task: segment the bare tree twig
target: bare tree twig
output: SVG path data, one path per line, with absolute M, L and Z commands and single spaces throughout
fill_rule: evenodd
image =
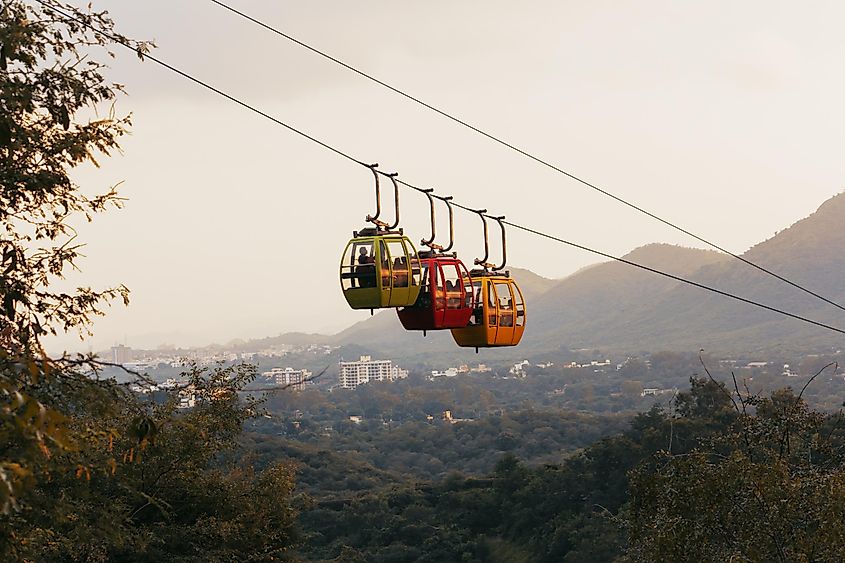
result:
M 802 400 L 803 394 L 810 384 L 829 367 L 834 366 L 834 373 L 838 368 L 838 362 L 834 361 L 829 363 L 816 372 L 804 385 L 789 410 L 784 412 L 785 417 L 784 424 L 784 431 L 780 441 L 781 456 L 785 445 L 787 456 L 791 455 L 791 446 L 790 442 L 791 426 L 792 419 L 795 412 Z
M 706 365 L 704 361 L 702 355 L 705 349 L 701 348 L 699 352 L 699 358 L 700 362 L 708 377 L 714 384 L 726 394 L 733 404 L 735 409 L 737 413 L 740 413 L 740 409 L 737 404 L 732 395 L 726 390 L 724 386 L 715 380 Z
M 814 375 L 808 380 L 802 388 L 797 398 L 793 407 L 797 407 L 802 398 L 803 394 L 809 385 L 822 373 L 829 367 L 834 366 L 834 373 L 838 367 L 838 362 L 834 361 L 829 363 L 823 367 Z

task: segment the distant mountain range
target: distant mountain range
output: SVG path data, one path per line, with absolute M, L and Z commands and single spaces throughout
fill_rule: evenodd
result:
M 510 271 L 525 293 L 528 315 L 526 332 L 521 345 L 513 350 L 484 350 L 480 361 L 583 348 L 620 352 L 659 351 L 696 351 L 701 348 L 724 352 L 793 351 L 797 352 L 840 347 L 845 341 L 842 335 L 692 287 L 613 260 L 587 267 L 561 280 L 546 279 L 527 270 L 514 268 Z M 748 250 L 743 257 L 839 303 L 845 303 L 845 194 L 840 194 L 823 203 L 815 213 Z M 722 253 L 662 244 L 651 244 L 633 250 L 623 258 L 838 327 L 845 328 L 845 312 Z M 394 312 L 387 309 L 332 336 L 291 334 L 269 339 L 277 342 L 355 345 L 397 358 L 421 358 L 431 354 L 459 356 L 448 332 L 429 333 L 427 338 L 402 330 Z

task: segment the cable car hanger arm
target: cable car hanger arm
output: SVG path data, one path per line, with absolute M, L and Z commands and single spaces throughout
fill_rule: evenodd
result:
M 434 244 L 434 241 L 436 237 L 436 230 L 435 209 L 434 200 L 432 196 L 433 188 L 428 188 L 421 191 L 426 195 L 429 202 L 430 212 L 431 236 L 427 239 L 421 239 L 421 245 L 427 246 L 433 250 L 442 250 L 441 246 Z
M 380 190 L 379 171 L 375 169 L 377 169 L 379 163 L 372 163 L 374 164 L 365 165 L 370 169 L 374 176 L 375 182 L 376 210 L 375 215 L 370 216 L 370 215 L 367 216 L 366 221 L 376 223 L 379 217 L 381 212 L 380 197 Z
M 474 260 L 474 264 L 482 266 L 486 270 L 492 265 L 487 263 L 489 256 L 488 228 L 485 215 L 487 213 L 487 209 L 474 210 L 474 212 L 478 214 L 482 221 L 483 227 L 484 249 L 484 254 L 483 258 Z
M 373 216 L 367 214 L 366 221 L 376 225 L 377 230 L 390 231 L 396 228 L 400 222 L 399 199 L 399 185 L 396 179 L 399 173 L 386 173 L 376 169 L 378 164 L 365 165 L 373 172 L 375 179 L 376 207 L 376 214 Z M 382 175 L 388 177 L 393 184 L 394 188 L 395 219 L 392 225 L 389 225 L 385 222 L 378 219 L 381 212 L 380 197 L 380 187 L 379 176 Z M 418 187 L 414 189 L 421 191 Z
M 498 222 L 501 229 L 502 241 L 502 263 L 497 267 L 492 267 L 492 271 L 500 271 L 504 269 L 506 265 L 507 260 L 506 243 L 506 233 L 504 224 L 505 216 L 501 216 L 497 217 L 491 217 Z
M 444 253 L 451 250 L 454 244 L 454 213 L 452 203 L 453 196 L 444 196 L 446 197 L 435 196 L 437 197 L 446 203 L 449 213 L 450 235 L 450 241 L 448 246 L 440 250 Z

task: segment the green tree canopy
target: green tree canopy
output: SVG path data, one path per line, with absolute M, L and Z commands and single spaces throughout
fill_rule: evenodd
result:
M 65 331 L 87 332 L 93 319 L 111 299 L 128 300 L 128 289 L 121 285 L 104 289 L 56 290 L 57 283 L 75 263 L 81 249 L 73 224 L 122 203 L 113 187 L 96 194 L 72 181 L 71 170 L 86 161 L 96 162 L 119 148 L 118 140 L 128 131 L 130 117 L 118 115 L 113 104 L 124 87 L 106 80 L 104 58 L 110 57 L 113 39 L 132 47 L 142 56 L 149 44 L 120 36 L 108 14 L 59 2 L 0 1 L 0 345 L 0 561 L 188 561 L 277 560 L 286 558 L 296 539 L 292 466 L 276 462 L 258 474 L 237 452 L 244 420 L 260 413 L 257 402 L 243 399 L 239 391 L 256 376 L 253 366 L 190 370 L 180 391 L 196 399 L 195 408 L 180 412 L 176 392 L 158 401 L 142 400 L 122 386 L 99 379 L 95 357 L 47 357 L 42 346 L 43 337 Z

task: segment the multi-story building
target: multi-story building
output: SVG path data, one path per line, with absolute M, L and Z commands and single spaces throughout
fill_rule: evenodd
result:
M 132 361 L 132 349 L 122 344 L 111 347 L 112 363 L 117 364 L 123 364 Z
M 372 360 L 370 356 L 361 356 L 359 361 L 345 362 L 340 362 L 340 387 L 347 389 L 353 389 L 362 384 L 375 381 L 393 381 L 398 379 L 407 377 L 408 371 L 393 365 L 391 360 Z
M 310 371 L 304 369 L 298 370 L 289 367 L 283 368 L 277 367 L 261 374 L 278 386 L 287 386 L 294 390 L 301 390 L 304 384 L 311 375 Z

